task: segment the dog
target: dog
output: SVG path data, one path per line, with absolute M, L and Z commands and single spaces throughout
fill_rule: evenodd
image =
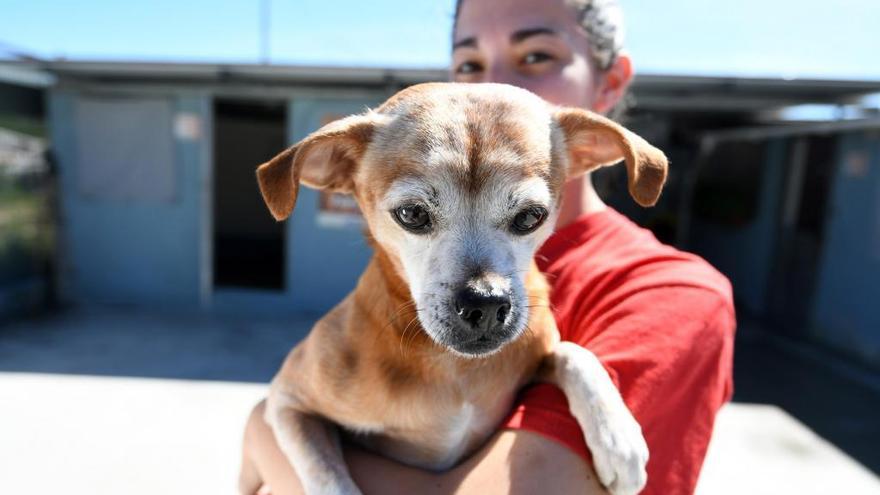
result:
M 643 207 L 655 204 L 667 176 L 667 161 L 663 153 L 620 125 L 585 110 L 552 106 L 528 91 L 503 84 L 426 83 L 402 90 L 376 109 L 330 123 L 257 168 L 259 187 L 271 214 L 281 222 L 294 208 L 299 184 L 318 189 L 352 194 L 361 208 L 374 254 L 353 292 L 326 315 L 290 353 L 270 385 L 264 416 L 284 454 L 292 464 L 306 493 L 360 494 L 343 461 L 339 433 L 367 448 L 402 463 L 434 470 L 447 470 L 485 443 L 508 413 L 518 390 L 531 381 L 551 381 L 563 390 L 582 429 L 600 481 L 614 495 L 638 493 L 645 485 L 648 450 L 639 427 L 600 362 L 588 349 L 560 340 L 549 305 L 549 287 L 533 261 L 534 252 L 552 232 L 566 179 L 624 160 L 631 195 Z M 244 493 L 254 493 L 262 481 L 243 475 L 239 486 Z

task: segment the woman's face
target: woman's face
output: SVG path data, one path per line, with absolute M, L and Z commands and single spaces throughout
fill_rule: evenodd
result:
M 575 10 L 562 0 L 463 0 L 458 19 L 453 47 L 452 68 L 452 80 L 459 82 L 492 82 L 505 83 L 528 89 L 551 103 L 603 111 L 607 108 L 596 108 L 601 78 L 596 76 L 596 69 L 592 60 L 586 31 L 577 22 Z

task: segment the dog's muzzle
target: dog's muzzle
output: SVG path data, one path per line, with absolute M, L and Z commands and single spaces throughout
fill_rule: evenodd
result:
M 457 317 L 452 334 L 452 340 L 449 344 L 457 351 L 469 355 L 479 355 L 489 353 L 496 350 L 511 338 L 511 298 L 509 293 L 487 292 L 469 285 L 456 292 L 453 298 L 452 306 Z
M 480 336 L 495 331 L 504 324 L 511 308 L 510 297 L 506 295 L 482 294 L 470 287 L 458 291 L 455 297 L 455 310 L 462 324 L 469 328 L 475 335 Z

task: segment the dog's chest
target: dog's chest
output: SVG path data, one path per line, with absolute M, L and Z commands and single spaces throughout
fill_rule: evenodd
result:
M 408 464 L 435 470 L 444 470 L 453 466 L 464 456 L 483 444 L 494 432 L 498 424 L 508 412 L 515 392 L 511 389 L 494 395 L 491 399 L 473 397 L 459 402 L 441 403 L 436 400 L 407 400 L 407 398 L 388 404 L 381 431 L 377 430 L 357 434 L 352 438 L 365 446 L 384 455 Z

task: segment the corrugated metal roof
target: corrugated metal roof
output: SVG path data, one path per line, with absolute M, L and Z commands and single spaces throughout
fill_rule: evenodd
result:
M 27 66 L 0 63 L 0 82 L 20 86 L 35 88 L 42 88 L 47 87 L 54 83 L 54 78 L 49 72 L 40 70 Z
M 398 87 L 428 81 L 446 80 L 448 72 L 441 68 L 412 69 L 234 64 L 81 61 L 49 61 L 45 62 L 0 62 L 0 75 L 4 68 L 31 72 L 57 78 L 60 82 L 131 84 L 169 83 L 178 84 L 221 84 L 226 83 L 272 85 L 319 85 L 364 86 L 380 88 Z M 638 74 L 631 88 L 640 108 L 664 110 L 749 112 L 766 110 L 805 103 L 821 103 L 842 104 L 853 103 L 868 94 L 880 92 L 880 81 L 691 76 L 652 74 Z
M 189 63 L 79 61 L 52 61 L 39 64 L 30 64 L 33 68 L 54 74 L 61 78 L 124 82 L 143 82 L 156 81 L 179 82 L 216 82 L 228 81 L 290 84 L 295 83 L 309 84 L 324 83 L 349 84 L 385 84 L 391 81 L 410 84 L 432 80 L 446 79 L 446 70 L 429 68 L 423 69 L 366 68 L 355 67 L 268 65 L 256 64 L 223 64 Z

